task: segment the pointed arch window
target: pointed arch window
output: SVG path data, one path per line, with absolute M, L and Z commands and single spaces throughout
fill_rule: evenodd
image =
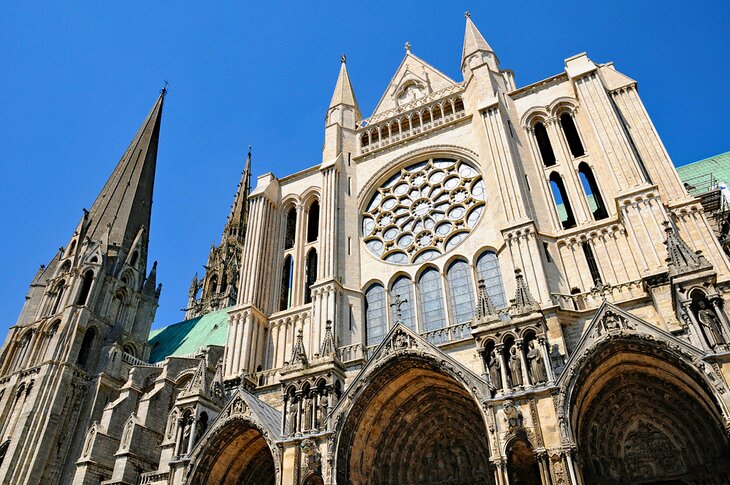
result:
M 478 279 L 484 281 L 487 293 L 493 305 L 497 308 L 501 308 L 506 306 L 506 300 L 501 271 L 497 255 L 492 251 L 486 251 L 477 258 L 476 268 Z
M 311 303 L 312 299 L 311 287 L 317 279 L 317 253 L 315 249 L 311 249 L 308 253 L 306 259 L 306 279 L 305 286 L 304 303 Z
M 385 334 L 387 327 L 385 301 L 385 288 L 380 284 L 372 284 L 365 293 L 366 315 L 366 345 L 370 346 L 375 345 L 381 342 Z
M 575 219 L 569 199 L 562 179 L 557 172 L 553 172 L 549 178 L 550 185 L 556 209 L 563 229 L 568 229 L 576 226 Z
M 56 286 L 55 297 L 51 312 L 51 314 L 55 314 L 59 309 L 63 298 L 65 287 L 65 280 L 60 280 Z
M 214 274 L 210 279 L 208 285 L 208 294 L 211 295 L 216 293 L 217 292 L 218 282 L 218 278 L 217 274 Z
M 282 270 L 282 274 L 280 290 L 279 310 L 285 310 L 291 307 L 292 294 L 293 272 L 293 260 L 291 255 L 287 255 L 284 259 Z
M 294 247 L 295 240 L 296 234 L 296 225 L 297 213 L 295 207 L 291 207 L 287 213 L 285 233 L 285 238 L 284 249 L 290 249 Z
M 396 296 L 400 297 L 400 313 L 403 324 L 415 331 L 416 327 L 414 309 L 414 301 L 413 284 L 410 278 L 403 276 L 399 276 L 392 285 L 390 292 L 391 302 L 391 321 L 397 322 L 397 313 Z
M 86 330 L 77 359 L 77 363 L 81 368 L 86 368 L 89 363 L 89 358 L 93 349 L 97 332 L 94 327 L 91 327 Z
M 82 305 L 86 304 L 94 277 L 94 274 L 92 270 L 87 270 L 84 274 L 81 289 L 77 301 L 77 305 Z
M 130 261 L 130 266 L 135 266 L 137 262 L 139 255 L 138 251 L 134 251 L 132 254 Z
M 443 298 L 443 290 L 440 276 L 438 271 L 431 267 L 423 272 L 418 281 L 418 288 L 420 300 L 421 318 L 423 326 L 423 331 L 427 332 L 439 329 L 445 327 L 446 323 Z
M 565 111 L 559 118 L 562 129 L 570 150 L 573 157 L 580 157 L 584 155 L 585 151 L 576 126 L 572 115 Z
M 319 202 L 315 200 L 311 205 L 309 209 L 308 215 L 307 226 L 307 242 L 313 242 L 318 239 L 319 223 L 319 217 L 320 213 Z
M 544 165 L 548 167 L 555 165 L 556 159 L 545 125 L 541 122 L 537 122 L 533 127 L 535 137 Z
M 602 280 L 597 262 L 594 255 L 592 248 L 588 242 L 583 242 L 582 247 L 594 286 L 598 287 L 602 286 Z
M 462 260 L 455 260 L 448 268 L 446 277 L 447 277 L 449 299 L 452 324 L 458 324 L 470 321 L 473 317 L 475 306 L 472 278 L 468 264 Z
M 585 195 L 595 220 L 603 219 L 608 217 L 608 213 L 593 173 L 590 167 L 586 162 L 580 163 L 578 168 L 579 176 Z

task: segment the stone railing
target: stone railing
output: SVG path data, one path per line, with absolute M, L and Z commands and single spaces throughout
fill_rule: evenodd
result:
M 264 387 L 272 385 L 279 384 L 279 369 L 272 369 L 254 373 L 252 376 L 258 387 Z
M 365 346 L 360 343 L 344 346 L 338 348 L 338 356 L 341 361 L 345 363 L 361 359 L 365 357 L 366 351 Z
M 357 125 L 358 129 L 387 119 L 395 117 L 400 114 L 423 106 L 432 101 L 438 100 L 454 93 L 460 93 L 464 86 L 464 83 L 459 83 L 447 87 L 438 91 L 433 92 L 404 105 L 361 120 Z
M 572 294 L 568 294 L 552 293 L 551 295 L 561 309 L 579 311 L 595 309 L 601 305 L 604 300 L 612 303 L 616 303 L 637 298 L 646 297 L 646 292 L 642 280 L 641 279 L 613 285 L 605 285 L 594 288 L 587 292 Z
M 168 484 L 170 476 L 170 472 L 153 472 L 143 473 L 140 478 L 140 485 L 151 485 L 157 483 L 161 483 Z
M 124 352 L 122 355 L 122 361 L 131 365 L 140 367 L 160 367 L 159 363 L 156 364 L 147 362 L 132 355 L 128 353 Z
M 459 324 L 450 326 L 427 332 L 421 333 L 422 337 L 435 346 L 459 340 L 463 340 L 471 337 L 471 326 L 469 322 Z
M 442 98 L 427 104 L 419 103 L 417 108 L 410 111 L 405 111 L 398 113 L 394 113 L 394 117 L 381 122 L 361 125 L 359 138 L 360 142 L 361 153 L 365 154 L 408 139 L 461 119 L 466 117 L 463 101 L 459 93 L 449 94 Z

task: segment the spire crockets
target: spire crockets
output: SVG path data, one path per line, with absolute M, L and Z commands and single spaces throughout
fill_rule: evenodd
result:
M 248 197 L 250 193 L 251 165 L 251 147 L 249 144 L 245 166 L 240 180 L 231 210 L 225 228 L 223 235 L 223 241 L 227 237 L 236 237 L 241 240 L 243 240 L 246 228 L 248 211 Z
M 484 62 L 489 62 L 490 68 L 496 71 L 499 70 L 499 61 L 490 45 L 486 41 L 471 19 L 470 13 L 466 11 L 466 25 L 465 32 L 462 55 L 462 71 L 467 63 L 478 65 Z
M 99 239 L 109 230 L 109 245 L 128 248 L 142 227 L 150 228 L 151 208 L 162 111 L 166 90 L 163 88 L 156 102 L 90 209 L 88 216 L 89 225 L 86 235 L 93 240 Z
M 664 224 L 667 239 L 663 242 L 667 248 L 668 254 L 666 261 L 669 269 L 670 275 L 674 275 L 712 267 L 707 260 L 701 253 L 701 251 L 692 251 L 685 241 L 679 235 L 669 221 L 665 221 Z

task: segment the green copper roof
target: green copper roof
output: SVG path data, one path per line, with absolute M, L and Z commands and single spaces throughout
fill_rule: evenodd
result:
M 228 318 L 227 314 L 230 309 L 226 308 L 209 313 L 203 316 L 184 321 L 159 329 L 151 331 L 149 335 L 149 343 L 152 347 L 150 362 L 159 362 L 170 356 L 181 356 L 197 352 L 200 348 L 210 345 L 225 345 L 227 337 Z
M 711 173 L 717 181 L 726 184 L 730 184 L 730 152 L 726 152 L 712 157 L 691 163 L 677 168 L 680 178 L 685 182 Z

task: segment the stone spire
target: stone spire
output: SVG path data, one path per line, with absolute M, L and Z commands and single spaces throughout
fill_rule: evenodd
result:
M 341 67 L 329 108 L 330 110 L 340 105 L 345 105 L 350 107 L 354 107 L 359 115 L 359 109 L 351 82 L 349 76 L 346 65 L 346 57 L 344 53 L 341 58 Z
M 142 227 L 150 228 L 151 209 L 156 163 L 163 104 L 166 92 L 164 87 L 157 100 L 89 211 L 88 218 L 89 224 L 86 236 L 93 240 L 99 239 L 109 230 L 108 245 L 128 248 Z M 146 249 L 147 240 L 143 243 Z
M 499 318 L 496 310 L 487 292 L 485 283 L 483 279 L 480 279 L 478 285 L 478 296 L 477 305 L 474 316 L 474 320 L 477 324 L 498 319 Z
M 321 345 L 320 352 L 321 357 L 325 356 L 334 355 L 336 354 L 336 348 L 332 331 L 332 321 L 327 319 L 324 337 Z
M 300 328 L 297 332 L 296 342 L 292 352 L 292 355 L 290 364 L 293 365 L 300 364 L 304 366 L 308 365 L 308 360 L 306 354 L 303 342 L 303 333 Z
M 469 59 L 475 54 L 481 53 L 481 60 L 488 61 L 493 70 L 499 70 L 499 62 L 493 50 L 484 38 L 471 19 L 470 12 L 465 13 L 466 23 L 462 55 L 462 70 Z
M 248 152 L 245 164 L 230 213 L 226 224 L 222 238 L 223 240 L 228 237 L 233 237 L 243 241 L 245 233 L 248 216 L 248 198 L 251 188 L 251 147 L 249 144 Z
M 534 299 L 531 294 L 520 269 L 516 269 L 515 274 L 516 286 L 515 297 L 512 303 L 513 314 L 518 315 L 528 313 L 537 310 L 538 306 L 537 302 Z
M 667 248 L 668 254 L 666 261 L 671 275 L 712 267 L 706 259 L 701 253 L 701 251 L 692 251 L 687 244 L 679 235 L 669 221 L 662 223 L 665 227 L 666 239 L 664 243 Z

